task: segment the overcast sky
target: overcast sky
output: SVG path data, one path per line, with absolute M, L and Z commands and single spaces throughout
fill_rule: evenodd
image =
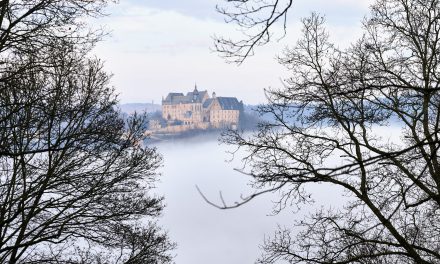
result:
M 370 0 L 295 0 L 288 27 L 288 36 L 279 43 L 274 43 L 256 50 L 256 55 L 240 66 L 228 64 L 211 51 L 213 35 L 237 36 L 235 29 L 224 23 L 222 17 L 215 12 L 215 5 L 221 0 L 121 0 L 119 4 L 110 6 L 107 11 L 111 15 L 97 21 L 113 33 L 97 46 L 96 54 L 105 61 L 107 70 L 114 74 L 113 81 L 122 103 L 159 102 L 169 92 L 186 92 L 192 90 L 196 81 L 200 90 L 214 91 L 220 96 L 235 96 L 249 104 L 264 103 L 263 88 L 280 86 L 280 79 L 289 75 L 274 59 L 285 45 L 293 45 L 298 38 L 300 30 L 300 18 L 310 15 L 311 10 L 326 14 L 328 28 L 334 41 L 340 46 L 346 46 L 361 35 L 360 21 L 367 13 Z M 237 179 L 237 175 L 232 173 L 232 165 L 224 165 L 223 151 L 215 141 L 190 142 L 192 146 L 183 141 L 176 144 L 164 144 L 158 147 L 165 159 L 162 181 L 157 189 L 165 196 L 167 205 L 161 223 L 169 232 L 170 236 L 178 245 L 176 263 L 208 263 L 212 264 L 237 263 L 244 264 L 251 263 L 260 253 L 258 247 L 266 235 L 271 235 L 277 224 L 290 226 L 292 219 L 298 219 L 299 215 L 278 216 L 274 218 L 265 217 L 270 211 L 270 197 L 250 203 L 245 207 L 231 211 L 217 210 L 204 202 L 194 188 L 197 183 L 210 198 L 215 199 L 220 189 L 230 201 L 244 191 L 244 179 Z M 326 187 L 326 191 L 319 191 L 322 201 L 331 202 L 341 198 Z
M 222 0 L 124 0 L 117 4 L 111 5 L 107 10 L 109 16 L 99 19 L 98 24 L 104 25 L 112 34 L 96 47 L 95 53 L 106 62 L 106 69 L 114 74 L 113 81 L 122 103 L 160 102 L 161 98 L 169 92 L 186 92 L 192 90 L 196 82 L 199 90 L 215 91 L 219 96 L 235 96 L 249 104 L 264 103 L 264 88 L 280 86 L 280 78 L 288 76 L 287 72 L 276 62 L 275 58 L 284 46 L 294 44 L 300 33 L 300 18 L 310 15 L 311 10 L 326 15 L 328 27 L 334 41 L 341 46 L 345 46 L 360 36 L 362 19 L 368 12 L 369 0 L 296 0 L 288 22 L 288 36 L 281 41 L 256 50 L 256 55 L 240 66 L 226 63 L 212 49 L 212 35 L 238 36 L 234 26 L 225 24 L 222 17 L 215 12 L 215 4 L 223 4 Z

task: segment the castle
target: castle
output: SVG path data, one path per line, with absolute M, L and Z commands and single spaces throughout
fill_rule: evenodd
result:
M 162 99 L 162 116 L 169 126 L 174 125 L 178 125 L 192 129 L 223 128 L 228 127 L 234 129 L 238 127 L 241 115 L 243 114 L 243 102 L 234 97 L 217 97 L 214 91 L 211 98 L 207 91 L 198 91 L 197 86 L 195 86 L 194 90 L 185 95 L 182 93 L 169 93 L 165 99 Z

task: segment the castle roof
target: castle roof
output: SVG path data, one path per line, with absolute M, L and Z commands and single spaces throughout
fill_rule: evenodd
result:
M 183 103 L 181 104 L 190 103 L 202 103 L 204 98 L 207 94 L 207 91 L 199 91 L 195 88 L 193 92 L 189 92 L 185 97 L 182 93 L 169 93 L 167 96 L 163 101 L 164 104 L 178 104 Z
M 193 102 L 202 103 L 205 96 L 206 94 L 207 96 L 207 91 L 202 91 L 200 92 L 195 89 L 194 92 L 190 92 L 186 94 L 188 95 L 186 96 L 190 102 Z
M 197 103 L 203 103 L 203 108 L 207 109 L 211 106 L 213 102 L 217 101 L 219 104 L 222 110 L 241 110 L 243 106 L 237 99 L 236 97 L 218 97 L 213 94 L 213 98 L 209 98 L 207 91 L 198 91 L 196 86 L 193 92 L 189 92 L 185 95 L 182 93 L 169 93 L 166 98 L 162 102 L 163 104 L 174 105 L 180 104 Z
M 205 108 L 209 108 L 211 104 L 215 101 L 219 101 L 218 102 L 222 110 L 241 110 L 242 108 L 242 104 L 234 97 L 214 97 L 216 98 L 211 98 L 204 101 L 203 106 Z
M 206 100 L 205 101 L 203 104 L 203 108 L 208 108 L 210 106 L 214 99 L 210 98 Z
M 234 97 L 216 97 L 223 111 L 224 110 L 241 110 L 242 108 L 242 104 Z
M 183 93 L 169 93 L 165 99 L 162 101 L 167 102 L 171 102 L 177 100 L 178 100 L 182 97 L 184 97 Z

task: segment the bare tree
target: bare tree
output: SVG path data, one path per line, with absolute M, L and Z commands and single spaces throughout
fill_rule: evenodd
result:
M 217 11 L 226 17 L 225 21 L 232 24 L 236 24 L 243 33 L 244 38 L 237 40 L 221 36 L 216 37 L 214 46 L 218 53 L 228 61 L 240 64 L 249 56 L 253 56 L 255 47 L 266 45 L 273 37 L 272 29 L 277 23 L 281 23 L 284 30 L 284 34 L 286 33 L 288 13 L 293 4 L 293 0 L 225 0 L 228 5 L 217 5 Z
M 93 45 L 102 36 L 102 32 L 90 30 L 84 22 L 87 17 L 100 14 L 107 1 L 71 0 L 66 1 L 52 0 L 0 1 L 0 263 L 171 263 L 170 251 L 175 245 L 169 241 L 166 233 L 160 229 L 156 222 L 164 206 L 162 197 L 152 195 L 151 191 L 158 176 L 156 171 L 161 162 L 161 157 L 154 149 L 143 145 L 146 117 L 136 115 L 124 120 L 116 109 L 117 98 L 100 61 L 87 55 Z
M 21 263 L 135 263 L 165 263 L 171 260 L 168 252 L 174 246 L 153 222 L 161 212 L 163 205 L 161 197 L 149 196 L 157 175 L 156 170 L 162 160 L 154 149 L 143 146 L 144 132 L 146 128 L 145 118 L 134 116 L 125 123 L 116 110 L 117 101 L 113 89 L 108 86 L 109 76 L 103 72 L 101 63 L 93 59 L 87 59 L 75 52 L 57 49 L 52 52 L 52 60 L 47 62 L 52 68 L 34 66 L 18 74 L 12 70 L 14 77 L 5 78 L 0 87 L 1 118 L 0 155 L 0 262 Z
M 75 44 L 75 49 L 80 49 L 89 50 L 107 33 L 99 27 L 93 28 L 87 23 L 88 19 L 95 18 L 105 15 L 104 10 L 108 3 L 117 1 L 115 0 L 68 0 L 64 1 L 56 0 L 2 0 L 0 3 L 0 73 L 8 72 L 1 77 L 11 76 L 10 68 L 4 68 L 10 61 L 16 65 L 15 70 L 19 71 L 38 65 L 44 65 L 48 59 L 49 51 L 59 44 L 66 45 L 71 47 Z M 25 56 L 33 53 L 33 59 L 32 64 L 24 65 L 19 65 L 16 63 L 25 63 L 16 56 Z
M 439 71 L 440 53 L 440 2 L 436 0 L 377 0 L 371 8 L 371 15 L 364 20 L 364 36 L 349 48 L 341 50 L 330 43 L 322 17 L 316 14 L 303 20 L 303 36 L 293 48 L 286 49 L 279 61 L 290 70 L 291 76 L 286 79 L 282 88 L 268 91 L 268 104 L 259 108 L 261 112 L 271 116 L 273 120 L 261 124 L 258 131 L 250 137 L 231 131 L 223 140 L 247 150 L 248 155 L 244 158 L 245 170 L 252 178 L 253 185 L 260 193 L 276 191 L 281 193 L 280 204 L 309 202 L 309 194 L 304 191 L 307 186 L 314 183 L 339 186 L 350 199 L 341 209 L 323 209 L 298 222 L 293 230 L 280 229 L 262 245 L 264 252 L 258 263 L 275 263 L 282 260 L 291 263 L 440 263 L 440 167 L 439 163 L 440 87 Z M 392 141 L 377 132 L 392 126 L 399 132 Z M 265 1 L 240 1 L 244 6 Z M 245 18 L 241 12 L 237 19 Z M 250 201 L 255 195 L 243 201 Z
M 29 52 L 30 46 L 24 44 L 32 42 L 33 46 L 33 52 L 46 47 L 55 39 L 62 39 L 67 42 L 84 44 L 97 39 L 103 32 L 98 29 L 92 30 L 84 18 L 98 17 L 104 15 L 103 10 L 108 2 L 115 2 L 111 0 L 68 0 L 64 1 L 56 0 L 4 0 L 0 2 L 0 51 L 3 55 L 5 51 L 16 52 Z

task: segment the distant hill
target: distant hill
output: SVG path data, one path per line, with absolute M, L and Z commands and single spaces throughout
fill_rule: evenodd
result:
M 119 105 L 121 112 L 128 114 L 133 114 L 135 112 L 141 113 L 142 112 L 152 113 L 161 110 L 161 105 L 157 104 L 147 103 L 126 103 L 128 104 L 123 104 Z

